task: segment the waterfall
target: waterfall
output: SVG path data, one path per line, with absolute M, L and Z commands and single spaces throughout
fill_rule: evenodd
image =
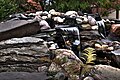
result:
M 104 22 L 102 20 L 100 21 L 96 21 L 96 22 L 98 26 L 98 31 L 99 33 L 102 38 L 106 38 L 106 31 Z
M 61 27 L 61 28 L 57 28 L 56 30 L 57 30 L 58 36 L 56 37 L 61 36 L 64 42 L 64 47 L 62 47 L 63 48 L 71 49 L 79 57 L 80 49 L 78 50 L 78 47 L 80 47 L 80 33 L 79 33 L 79 29 L 77 27 Z M 59 41 L 58 44 L 60 44 Z M 59 37 L 58 39 L 60 39 Z M 61 45 L 63 45 L 62 43 Z M 61 48 L 61 47 L 60 48 Z

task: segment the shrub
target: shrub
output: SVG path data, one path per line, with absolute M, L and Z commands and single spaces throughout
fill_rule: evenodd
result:
M 16 13 L 18 7 L 16 3 L 15 5 L 15 2 L 12 0 L 0 0 L 0 21 L 5 19 L 6 18 L 11 14 Z

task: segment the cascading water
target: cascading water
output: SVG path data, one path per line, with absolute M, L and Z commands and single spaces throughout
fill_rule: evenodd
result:
M 80 38 L 79 29 L 76 27 L 63 27 L 65 28 L 61 27 L 63 28 L 56 28 L 57 34 L 56 39 L 59 47 L 62 48 L 70 49 L 71 50 L 79 57 L 80 49 Z
M 98 26 L 98 31 L 100 35 L 102 38 L 106 38 L 106 31 L 104 21 L 103 23 L 102 19 L 99 14 L 96 14 L 95 17 L 96 23 Z

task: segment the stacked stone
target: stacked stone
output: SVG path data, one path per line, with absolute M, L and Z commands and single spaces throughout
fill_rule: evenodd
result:
M 49 50 L 48 49 L 46 45 L 42 39 L 33 37 L 25 37 L 21 38 L 13 38 L 8 40 L 2 41 L 0 43 L 0 72 L 40 72 L 38 71 L 42 68 L 39 68 L 44 66 L 45 69 L 46 67 L 47 65 L 48 67 L 48 63 L 44 61 L 40 61 L 40 59 L 39 61 L 40 57 L 49 56 L 45 53 Z

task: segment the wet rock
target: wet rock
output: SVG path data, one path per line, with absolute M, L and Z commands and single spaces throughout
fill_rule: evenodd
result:
M 29 71 L 29 72 L 33 71 L 31 72 L 35 71 L 35 72 L 39 71 L 38 68 L 44 65 L 46 65 L 47 67 L 48 63 L 44 61 L 40 61 L 40 59 L 39 61 L 40 57 L 49 56 L 49 55 L 45 53 L 48 51 L 48 48 L 42 39 L 38 38 L 30 37 L 24 37 L 22 38 L 15 38 L 7 40 L 0 42 L 0 72 L 5 71 Z
M 56 74 L 55 77 L 56 80 L 64 80 L 65 78 L 65 74 L 61 72 L 60 72 Z
M 111 52 L 114 54 L 115 55 L 120 55 L 120 49 L 116 50 Z
M 120 49 L 112 51 L 111 50 L 112 55 L 108 57 L 112 58 L 111 59 L 111 64 L 112 66 L 120 68 Z
M 94 80 L 92 77 L 88 76 L 83 79 L 84 80 Z

